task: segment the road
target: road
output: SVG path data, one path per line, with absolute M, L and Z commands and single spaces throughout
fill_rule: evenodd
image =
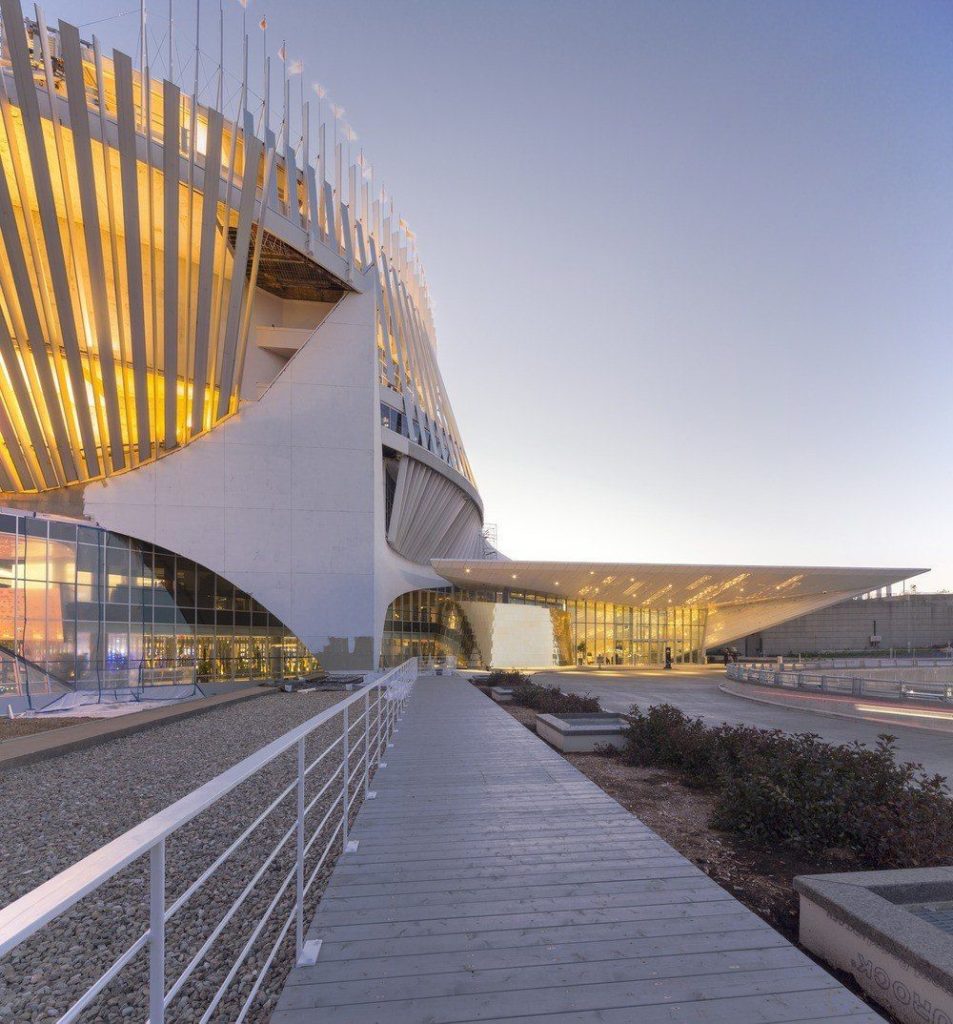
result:
M 626 711 L 634 704 L 644 709 L 654 704 L 667 703 L 676 705 L 688 714 L 715 725 L 725 722 L 768 728 L 780 728 L 792 733 L 812 731 L 831 743 L 845 743 L 857 740 L 873 746 L 879 734 L 887 732 L 897 736 L 900 759 L 922 763 L 926 769 L 953 779 L 953 734 L 872 721 L 827 716 L 810 711 L 764 704 L 721 692 L 718 687 L 725 680 L 722 667 L 684 667 L 670 671 L 611 669 L 581 672 L 577 670 L 535 673 L 533 681 L 558 686 L 566 692 L 583 693 L 588 691 L 597 696 L 606 710 Z

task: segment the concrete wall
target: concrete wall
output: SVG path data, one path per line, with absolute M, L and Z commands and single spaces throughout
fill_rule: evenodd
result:
M 258 400 L 245 403 L 236 415 L 190 445 L 127 474 L 86 486 L 84 513 L 110 529 L 159 544 L 196 560 L 246 590 L 279 618 L 330 668 L 371 668 L 375 665 L 374 600 L 375 511 L 379 443 L 373 289 L 346 296 Z
M 401 592 L 447 584 L 429 566 L 404 559 L 388 545 L 385 535 L 374 289 L 366 286 L 364 292 L 346 295 L 257 399 L 245 401 L 237 414 L 194 442 L 134 471 L 74 490 L 72 514 L 84 515 L 117 532 L 162 545 L 197 561 L 245 590 L 284 622 L 328 669 L 376 669 L 386 608 Z
M 906 649 L 909 643 L 912 647 L 927 648 L 953 642 L 953 594 L 909 594 L 890 597 L 851 600 L 808 614 L 754 634 L 733 643 L 743 654 L 768 656 L 836 651 L 873 651 L 870 638 L 875 633 L 881 636 L 880 650 Z

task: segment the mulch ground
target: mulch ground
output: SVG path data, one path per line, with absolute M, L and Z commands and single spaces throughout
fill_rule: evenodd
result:
M 68 726 L 80 724 L 88 720 L 84 718 L 72 717 L 70 718 L 41 718 L 19 719 L 0 718 L 0 742 Z

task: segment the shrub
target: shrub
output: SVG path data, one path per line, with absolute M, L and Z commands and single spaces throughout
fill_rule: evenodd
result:
M 544 713 L 559 714 L 597 712 L 601 710 L 599 699 L 588 694 L 582 695 L 565 693 L 555 686 L 541 686 L 533 683 L 531 677 L 517 671 L 495 670 L 482 681 L 483 685 L 512 687 L 513 691 L 512 703 Z
M 512 687 L 531 684 L 530 677 L 516 670 L 493 670 L 488 675 L 485 680 L 482 680 L 483 685 L 493 687 L 497 686 L 506 687 Z
M 711 787 L 717 791 L 713 824 L 760 846 L 782 846 L 809 857 L 836 849 L 850 854 L 860 865 L 880 868 L 925 866 L 947 862 L 953 855 L 953 805 L 942 777 L 926 775 L 920 765 L 897 762 L 893 737 L 881 736 L 874 750 L 857 743 L 832 746 L 813 734 L 788 735 L 778 731 L 726 725 L 711 727 L 667 704 L 643 712 L 635 707 L 622 756 L 629 763 L 676 769 L 688 785 Z
M 553 714 L 562 714 L 598 712 L 602 709 L 599 700 L 588 693 L 582 695 L 566 693 L 555 686 L 540 686 L 530 683 L 513 689 L 513 702 L 542 713 Z
M 645 713 L 635 706 L 631 711 L 631 720 L 622 757 L 629 763 L 670 768 L 679 771 L 690 785 L 711 785 L 717 772 L 714 741 L 701 719 L 691 720 L 679 709 L 671 705 L 664 704 L 652 707 Z

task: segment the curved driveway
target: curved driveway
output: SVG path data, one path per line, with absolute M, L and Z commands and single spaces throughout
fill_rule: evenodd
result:
M 902 759 L 922 763 L 926 769 L 953 779 L 953 737 L 950 733 L 873 721 L 836 717 L 799 709 L 764 704 L 721 692 L 718 687 L 724 680 L 724 671 L 720 667 L 708 669 L 687 667 L 670 671 L 607 669 L 600 671 L 537 672 L 534 676 L 535 681 L 558 686 L 566 692 L 583 693 L 587 691 L 598 697 L 606 710 L 626 711 L 634 704 L 644 709 L 654 704 L 669 703 L 680 707 L 685 713 L 715 725 L 725 722 L 767 728 L 780 728 L 790 733 L 811 732 L 834 744 L 858 740 L 873 746 L 879 734 L 889 732 L 897 737 L 899 754 Z

